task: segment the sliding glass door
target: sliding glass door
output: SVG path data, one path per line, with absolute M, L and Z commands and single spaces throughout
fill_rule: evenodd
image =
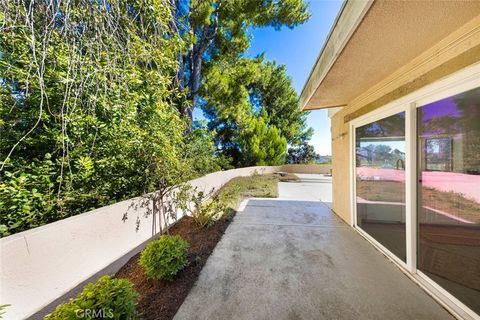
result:
M 356 204 L 357 226 L 396 256 L 402 261 L 406 263 L 405 184 L 405 112 L 402 112 L 356 128 Z
M 457 77 L 403 98 L 403 102 L 382 108 L 353 121 L 355 161 L 354 172 L 354 224 L 360 233 L 378 246 L 390 257 L 455 310 L 477 317 L 480 313 L 480 77 L 471 75 L 464 79 Z M 480 65 L 476 72 L 480 76 Z
M 418 211 L 418 233 L 417 268 L 475 312 L 480 314 L 480 87 L 463 93 L 422 106 L 417 109 L 418 151 Z

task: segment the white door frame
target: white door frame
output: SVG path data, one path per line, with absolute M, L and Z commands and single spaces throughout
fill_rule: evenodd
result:
M 349 155 L 350 159 L 350 173 L 351 225 L 357 232 L 376 247 L 401 269 L 408 276 L 430 294 L 443 306 L 458 318 L 480 320 L 480 316 L 423 273 L 417 269 L 417 144 L 417 108 L 442 99 L 480 86 L 480 62 L 479 62 L 432 84 L 426 86 L 416 91 L 351 121 L 349 125 L 350 141 Z M 400 259 L 359 227 L 357 223 L 356 204 L 356 160 L 355 151 L 356 145 L 355 129 L 359 127 L 398 113 L 405 112 L 405 134 L 406 150 L 405 169 L 406 191 L 406 263 Z
M 354 225 L 354 227 L 359 233 L 376 247 L 389 256 L 389 258 L 402 268 L 408 269 L 408 251 L 406 262 L 404 262 L 379 242 L 358 226 L 356 207 L 356 173 L 355 175 L 356 161 L 355 151 L 356 145 L 356 133 L 355 129 L 375 121 L 403 112 L 407 111 L 404 104 L 400 103 L 401 104 L 389 104 L 365 115 L 359 118 L 352 120 L 350 124 L 350 134 L 352 138 L 352 142 L 351 153 L 353 158 L 352 175 L 351 174 L 353 190 L 352 199 L 352 210 Z M 405 168 L 409 167 L 407 160 L 405 163 Z M 408 221 L 406 221 L 406 227 L 408 230 Z M 407 211 L 406 216 L 407 220 L 409 215 Z M 405 208 L 408 210 L 408 203 Z M 406 239 L 408 243 L 407 236 Z

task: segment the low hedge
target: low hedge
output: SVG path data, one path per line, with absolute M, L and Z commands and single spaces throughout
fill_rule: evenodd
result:
M 68 302 L 57 307 L 55 311 L 45 317 L 44 320 L 102 319 L 125 320 L 132 320 L 140 318 L 136 311 L 136 306 L 139 300 L 139 294 L 134 290 L 131 282 L 125 279 L 118 279 L 107 276 L 102 276 L 95 284 L 91 283 L 85 286 L 82 292 Z
M 157 240 L 151 241 L 142 252 L 139 262 L 148 278 L 159 280 L 173 280 L 176 274 L 186 266 L 188 265 L 187 252 L 189 246 L 187 241 L 178 236 L 163 235 Z

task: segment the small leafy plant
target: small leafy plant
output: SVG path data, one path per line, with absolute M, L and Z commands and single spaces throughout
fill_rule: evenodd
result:
M 127 319 L 131 320 L 140 318 L 136 310 L 136 306 L 139 300 L 139 295 L 133 288 L 133 284 L 129 281 L 125 279 L 116 279 L 109 276 L 102 276 L 95 284 L 91 283 L 85 286 L 82 292 L 68 302 L 58 306 L 55 311 L 45 317 L 44 320 L 87 319 L 113 319 L 118 320 L 123 319 Z
M 219 192 L 214 192 L 214 188 L 210 193 L 205 193 L 201 191 L 192 195 L 192 199 L 193 207 L 190 211 L 190 215 L 194 218 L 195 221 L 201 228 L 208 227 L 214 224 L 217 220 L 221 218 L 226 210 L 226 207 L 219 197 Z
M 159 280 L 165 280 L 172 281 L 178 272 L 188 265 L 187 252 L 189 245 L 187 241 L 178 236 L 163 235 L 160 238 L 149 243 L 146 248 L 142 251 L 139 263 L 144 270 L 148 278 Z

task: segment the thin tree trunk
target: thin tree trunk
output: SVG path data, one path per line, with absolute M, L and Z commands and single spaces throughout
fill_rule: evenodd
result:
M 175 83 L 180 93 L 184 92 L 185 86 L 184 76 L 185 70 L 184 71 L 185 65 L 185 59 L 184 55 L 180 53 L 177 57 L 178 63 L 177 71 L 175 75 Z M 180 37 L 180 32 L 176 22 L 178 5 L 178 1 L 174 0 L 169 0 L 170 4 L 172 13 L 172 18 L 169 23 L 169 27 L 172 33 L 177 33 Z M 190 122 L 192 122 L 192 114 L 193 108 L 187 108 L 183 107 L 180 102 L 179 111 L 190 119 Z
M 194 46 L 192 51 L 191 68 L 190 81 L 189 86 L 190 92 L 188 97 L 190 104 L 184 108 L 184 114 L 192 120 L 192 113 L 194 108 L 197 107 L 198 97 L 198 92 L 200 88 L 202 76 L 202 69 L 203 57 L 202 59 L 203 52 L 202 48 Z
M 198 42 L 194 44 L 189 56 L 190 60 L 190 76 L 188 85 L 189 89 L 188 99 L 190 102 L 184 109 L 183 114 L 187 116 L 192 124 L 192 118 L 193 110 L 197 107 L 199 94 L 202 78 L 203 55 L 211 44 L 217 33 L 218 27 L 218 16 L 215 16 L 215 26 L 206 25 L 200 30 L 195 30 L 196 34 L 201 36 Z

